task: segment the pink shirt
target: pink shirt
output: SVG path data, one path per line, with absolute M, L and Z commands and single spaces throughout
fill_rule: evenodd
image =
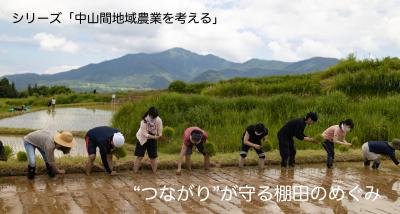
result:
M 323 138 L 332 142 L 333 142 L 334 137 L 341 141 L 345 138 L 346 134 L 347 133 L 338 126 L 340 125 L 334 125 L 326 129 L 322 134 Z
M 208 133 L 201 129 L 197 127 L 190 127 L 186 129 L 183 136 L 183 140 L 185 145 L 190 145 L 192 144 L 190 140 L 190 136 L 193 131 L 196 130 L 201 131 L 203 133 L 204 137 L 202 140 L 202 144 L 203 143 L 208 139 Z

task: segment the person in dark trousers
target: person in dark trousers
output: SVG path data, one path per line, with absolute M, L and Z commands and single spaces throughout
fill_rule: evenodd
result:
M 181 174 L 181 166 L 184 158 L 185 158 L 185 162 L 188 169 L 189 170 L 191 170 L 191 157 L 193 150 L 193 146 L 195 146 L 199 152 L 203 155 L 204 159 L 204 167 L 207 171 L 208 170 L 210 166 L 210 155 L 205 152 L 204 145 L 208 139 L 208 133 L 200 128 L 198 127 L 189 127 L 184 131 L 183 138 L 183 142 L 178 161 L 176 174 L 179 175 Z
M 318 115 L 314 112 L 309 112 L 305 118 L 294 119 L 287 122 L 280 130 L 277 135 L 278 136 L 280 156 L 281 156 L 281 166 L 284 167 L 290 166 L 294 168 L 295 162 L 296 149 L 295 149 L 293 137 L 295 137 L 300 140 L 309 142 L 318 143 L 312 138 L 305 135 L 304 132 L 306 125 L 314 124 L 318 119 Z
M 72 147 L 76 146 L 76 142 L 73 137 L 72 133 L 65 131 L 60 133 L 56 131 L 48 130 L 39 130 L 32 132 L 23 137 L 24 145 L 27 154 L 28 164 L 28 178 L 32 180 L 35 176 L 36 170 L 36 157 L 35 153 L 36 149 L 39 150 L 40 154 L 41 154 L 46 166 L 48 177 L 55 177 L 56 174 L 63 174 L 66 172 L 57 168 L 55 164 L 55 159 L 54 155 L 55 149 L 62 151 L 65 154 L 69 153 Z
M 4 146 L 3 147 L 3 143 L 0 139 L 0 161 L 7 161 L 8 158 L 7 157 L 5 153 Z
M 262 141 L 265 141 L 268 135 L 268 130 L 264 125 L 263 123 L 259 123 L 252 125 L 248 126 L 243 134 L 242 139 L 242 147 L 240 153 L 239 167 L 241 168 L 244 166 L 244 162 L 248 152 L 250 148 L 254 148 L 254 149 L 258 155 L 259 159 L 258 166 L 259 164 L 259 169 L 263 169 L 264 168 L 265 158 L 265 153 L 263 150 L 261 145 Z
M 157 141 L 162 137 L 163 125 L 161 118 L 160 119 L 157 109 L 154 107 L 152 107 L 144 114 L 140 123 L 140 127 L 136 134 L 137 141 L 136 142 L 135 153 L 136 159 L 134 163 L 134 167 L 133 169 L 134 173 L 137 173 L 141 165 L 142 160 L 147 150 L 148 157 L 150 158 L 150 163 L 154 174 L 157 170 L 157 159 L 158 155 L 157 150 Z
M 364 160 L 364 166 L 368 167 L 370 166 L 370 162 L 373 161 L 372 168 L 377 169 L 379 168 L 380 164 L 380 159 L 381 155 L 388 156 L 393 161 L 396 166 L 400 168 L 399 160 L 397 159 L 395 154 L 395 150 L 400 150 L 400 139 L 393 139 L 392 142 L 382 141 L 369 141 L 363 144 L 362 148 Z
M 96 150 L 98 146 L 103 165 L 106 172 L 111 175 L 115 175 L 116 171 L 113 170 L 112 157 L 112 150 L 116 147 L 121 147 L 124 145 L 125 139 L 122 133 L 117 129 L 110 127 L 106 126 L 97 127 L 92 129 L 88 131 L 85 138 L 88 155 L 88 162 L 86 166 L 86 174 L 89 175 L 93 166 L 93 163 L 96 157 Z
M 347 119 L 339 123 L 339 125 L 334 125 L 330 127 L 323 132 L 321 136 L 324 138 L 323 146 L 327 153 L 327 168 L 331 168 L 333 167 L 334 155 L 335 155 L 334 150 L 334 144 L 340 144 L 346 146 L 350 146 L 353 144 L 348 143 L 345 138 L 348 132 L 349 132 L 354 128 L 354 124 L 352 120 L 351 119 Z

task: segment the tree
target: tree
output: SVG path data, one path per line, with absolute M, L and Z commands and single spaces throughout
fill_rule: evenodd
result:
M 10 84 L 10 81 L 6 78 L 4 78 L 0 80 L 0 97 L 5 98 L 16 98 L 18 96 L 18 92 L 15 87 L 15 85 L 12 81 Z

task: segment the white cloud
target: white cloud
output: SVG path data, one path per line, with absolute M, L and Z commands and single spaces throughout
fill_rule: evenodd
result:
M 43 74 L 53 74 L 61 72 L 67 71 L 81 67 L 81 66 L 62 65 L 58 66 L 56 66 L 50 67 L 43 72 Z
M 308 39 L 304 39 L 301 45 L 296 49 L 296 53 L 301 56 L 309 58 L 312 57 L 316 56 L 327 57 L 331 57 L 340 58 L 342 55 L 340 51 L 333 45 L 328 43 L 323 43 L 321 42 Z
M 47 33 L 42 32 L 40 33 L 35 34 L 34 39 L 38 41 L 41 49 L 49 51 L 61 51 L 69 53 L 74 53 L 78 51 L 79 50 L 79 46 L 75 43 L 71 41 L 66 40 L 64 37 L 58 37 L 54 35 Z
M 285 41 L 273 41 L 268 44 L 268 48 L 272 51 L 272 57 L 276 59 L 282 59 L 286 61 L 294 61 L 299 60 L 299 58 L 295 52 L 294 53 L 293 48 L 290 43 L 289 43 Z
M 12 13 L 32 11 L 41 15 L 58 12 L 62 9 L 64 20 L 68 20 L 68 13 L 80 11 L 85 12 L 100 11 L 123 12 L 127 11 L 142 12 L 209 12 L 214 16 L 218 16 L 218 25 L 151 25 L 147 26 L 127 25 L 82 25 L 69 23 L 61 25 L 35 24 L 28 26 L 43 50 L 60 51 L 74 53 L 83 48 L 86 53 L 101 58 L 106 54 L 115 56 L 129 53 L 161 51 L 173 47 L 182 47 L 203 54 L 212 53 L 234 61 L 244 61 L 250 58 L 270 58 L 289 61 L 299 60 L 315 56 L 338 57 L 344 57 L 351 52 L 356 52 L 363 55 L 367 53 L 379 57 L 390 55 L 395 56 L 400 56 L 400 17 L 398 13 L 400 5 L 398 0 L 341 0 L 331 1 L 309 0 L 207 0 L 203 1 L 193 0 L 180 1 L 176 0 L 165 1 L 161 0 L 137 1 L 126 0 L 114 1 L 105 0 L 69 1 L 58 1 L 55 5 L 53 0 L 32 1 L 20 0 L 1 0 L 0 5 L 0 19 L 8 22 L 12 21 Z M 23 35 L 17 35 L 21 40 L 8 37 L 0 36 L 0 41 L 24 41 Z M 15 24 L 13 28 L 22 28 L 27 26 Z

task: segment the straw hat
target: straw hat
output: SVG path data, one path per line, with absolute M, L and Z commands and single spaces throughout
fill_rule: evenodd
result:
M 76 145 L 76 141 L 74 140 L 73 135 L 71 132 L 63 131 L 62 133 L 58 133 L 58 131 L 54 136 L 54 141 L 58 144 L 62 146 L 71 148 L 75 146 Z
M 397 150 L 400 150 L 400 139 L 393 139 L 392 142 L 389 142 L 389 145 L 393 148 Z

